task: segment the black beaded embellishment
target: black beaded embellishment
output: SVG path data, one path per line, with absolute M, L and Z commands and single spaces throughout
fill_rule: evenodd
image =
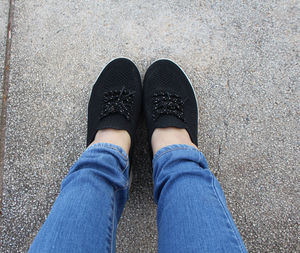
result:
M 153 108 L 152 113 L 152 118 L 155 122 L 161 115 L 171 115 L 176 117 L 184 122 L 184 107 L 183 109 L 184 102 L 179 95 L 175 94 L 172 94 L 168 92 L 155 92 L 152 97 Z
M 100 119 L 109 115 L 109 114 L 118 113 L 122 115 L 128 120 L 130 120 L 132 113 L 132 107 L 134 102 L 135 92 L 136 91 L 131 91 L 123 87 L 121 90 L 113 90 L 105 92 L 104 93 L 104 103 L 102 107 L 102 110 L 100 114 Z

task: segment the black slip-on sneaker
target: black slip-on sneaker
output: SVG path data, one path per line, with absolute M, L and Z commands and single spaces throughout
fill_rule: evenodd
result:
M 140 74 L 134 63 L 128 59 L 124 58 L 119 58 L 110 62 L 101 73 L 93 87 L 89 102 L 88 111 L 87 147 L 93 141 L 98 130 L 109 128 L 128 131 L 133 143 L 134 136 L 141 110 L 142 90 Z
M 151 143 L 151 137 L 155 128 L 164 128 L 168 127 L 185 128 L 189 134 L 193 143 L 197 146 L 198 142 L 197 140 L 198 124 L 198 109 L 196 97 L 192 86 L 185 74 L 178 65 L 169 60 L 163 59 L 155 62 L 149 67 L 145 75 L 143 83 L 143 105 L 148 131 L 149 142 Z

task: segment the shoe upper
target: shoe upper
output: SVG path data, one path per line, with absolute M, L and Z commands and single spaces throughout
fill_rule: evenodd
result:
M 88 108 L 88 122 L 87 147 L 93 140 L 98 130 L 108 128 L 110 128 L 128 131 L 132 140 L 134 139 L 134 135 L 138 120 L 140 115 L 141 109 L 142 90 L 140 74 L 134 63 L 128 59 L 122 58 L 118 58 L 108 64 L 101 73 L 93 87 L 90 98 Z
M 143 85 L 144 83 L 143 92 L 143 106 L 147 124 L 149 140 L 150 139 L 155 128 L 163 128 L 170 127 L 185 128 L 189 134 L 193 143 L 197 146 L 198 116 L 198 112 L 197 101 L 192 87 L 188 79 L 183 71 L 176 64 L 169 60 L 159 60 L 152 64 L 148 69 L 145 75 Z

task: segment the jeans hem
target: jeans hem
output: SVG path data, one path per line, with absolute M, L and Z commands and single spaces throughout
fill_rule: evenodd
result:
M 169 145 L 158 150 L 154 156 L 152 162 L 153 163 L 154 163 L 161 157 L 165 154 L 172 151 L 179 150 L 187 150 L 196 151 L 201 153 L 201 151 L 195 147 L 191 145 L 181 144 L 172 144 L 174 145 Z
M 125 158 L 128 162 L 129 158 L 128 160 L 128 155 L 124 149 L 120 146 L 110 143 L 98 143 L 94 144 L 88 147 L 85 151 L 86 151 L 97 148 L 104 148 L 111 149 L 120 153 L 124 159 Z

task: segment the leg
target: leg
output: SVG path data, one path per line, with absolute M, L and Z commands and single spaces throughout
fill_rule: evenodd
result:
M 183 71 L 174 63 L 168 60 L 159 60 L 151 65 L 147 71 L 144 80 L 144 109 L 148 130 L 148 134 L 151 141 L 154 157 L 153 161 L 154 195 L 155 200 L 158 204 L 157 215 L 159 238 L 158 246 L 160 252 L 168 253 L 185 252 L 246 252 L 244 245 L 227 207 L 225 198 L 219 183 L 208 168 L 205 158 L 197 149 L 198 115 L 197 101 L 192 86 Z
M 69 173 L 62 183 L 61 192 L 56 201 L 49 216 L 39 232 L 28 252 L 115 252 L 115 241 L 117 225 L 128 196 L 129 180 L 129 167 L 128 154 L 139 116 L 141 107 L 141 84 L 139 72 L 134 64 L 129 59 L 116 59 L 107 65 L 94 85 L 89 102 L 88 119 L 87 149 L 71 169 Z
M 108 142 L 118 133 L 111 134 L 105 131 L 99 131 L 94 142 L 95 144 L 89 147 L 72 167 L 69 173 L 62 183 L 61 192 L 56 201 L 49 216 L 36 237 L 31 247 L 29 252 L 113 252 L 115 248 L 115 242 L 116 230 L 119 219 L 128 197 L 129 177 L 129 163 L 127 155 L 124 149 L 119 146 L 108 143 L 101 143 L 100 136 Z M 123 137 L 122 139 L 124 144 L 123 147 L 130 145 Z M 122 130 L 111 130 L 119 132 Z
M 157 220 L 159 235 L 159 252 L 226 252 L 230 253 L 237 252 L 247 252 L 237 228 L 227 207 L 225 197 L 218 181 L 208 168 L 206 160 L 202 153 L 198 151 L 190 140 L 188 140 L 188 134 L 182 135 L 177 140 L 175 132 L 180 136 L 182 129 L 176 130 L 167 128 L 163 130 L 164 138 L 160 137 L 162 131 L 154 131 L 152 140 L 153 150 L 157 150 L 157 146 L 163 147 L 157 151 L 153 159 L 154 195 L 155 200 L 158 204 L 157 215 Z M 186 143 L 184 144 L 174 144 L 176 143 Z

